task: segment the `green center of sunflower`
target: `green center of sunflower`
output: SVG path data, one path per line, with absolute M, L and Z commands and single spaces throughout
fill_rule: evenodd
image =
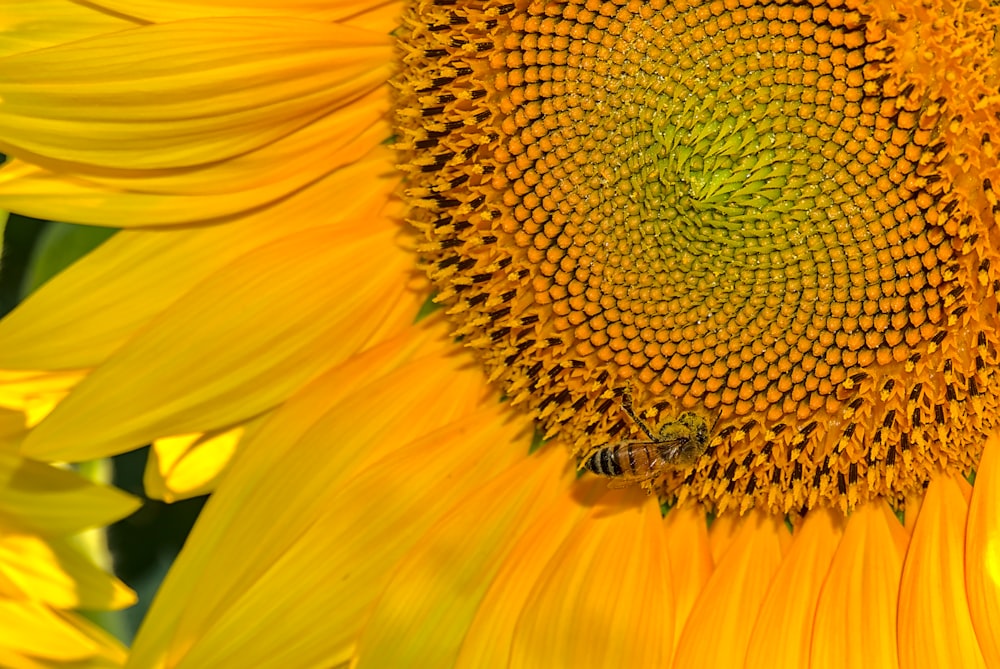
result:
M 900 503 L 939 470 L 970 473 L 998 408 L 996 206 L 1000 181 L 990 136 L 1000 136 L 995 9 L 980 7 L 912 7 L 851 1 L 671 0 L 458 3 L 453 0 L 413 0 L 399 32 L 401 68 L 396 80 L 398 142 L 408 179 L 409 219 L 422 233 L 420 257 L 460 335 L 508 395 L 595 472 L 644 482 L 665 500 L 696 499 L 717 510 L 758 506 L 785 514 L 824 504 L 845 509 L 876 496 Z M 705 427 L 710 438 L 693 449 L 687 438 Z M 668 450 L 692 456 L 671 461 Z

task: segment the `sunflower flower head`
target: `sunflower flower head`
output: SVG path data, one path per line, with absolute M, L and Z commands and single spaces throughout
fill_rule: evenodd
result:
M 654 439 L 657 424 L 669 430 L 682 412 L 696 412 L 713 428 L 710 443 L 694 463 L 658 471 L 651 487 L 665 500 L 696 499 L 719 511 L 754 506 L 778 513 L 798 513 L 820 505 L 846 510 L 878 497 L 900 505 L 941 470 L 966 475 L 974 469 L 999 407 L 996 228 L 1000 99 L 996 67 L 997 8 L 964 2 L 909 6 L 848 0 L 803 3 L 714 1 L 476 3 L 473 7 L 428 1 L 410 2 L 403 24 L 397 110 L 412 222 L 423 232 L 422 261 L 465 344 L 475 349 L 505 393 L 580 457 L 622 440 Z M 626 394 L 634 396 L 636 421 L 620 408 Z
M 0 206 L 38 217 L 129 227 L 37 291 L 0 323 L 0 401 L 30 413 L 21 452 L 35 458 L 79 460 L 155 444 L 149 485 L 167 498 L 214 491 L 129 650 L 128 668 L 307 667 L 843 667 L 1000 666 L 999 494 L 996 167 L 1000 89 L 996 3 L 832 0 L 516 0 L 343 0 L 33 0 L 19 3 L 0 62 L 0 149 L 13 158 L 0 169 Z M 448 315 L 414 319 L 431 291 Z M 536 427 L 554 443 L 529 447 Z

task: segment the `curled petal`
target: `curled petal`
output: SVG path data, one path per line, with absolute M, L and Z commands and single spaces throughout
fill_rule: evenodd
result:
M 234 456 L 248 429 L 252 430 L 271 413 L 268 412 L 236 427 L 204 433 L 163 438 L 155 441 L 150 450 L 143 479 L 144 493 L 151 498 L 172 502 L 212 492 Z

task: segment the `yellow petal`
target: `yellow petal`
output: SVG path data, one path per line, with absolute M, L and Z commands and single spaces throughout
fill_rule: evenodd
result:
M 82 661 L 97 657 L 123 660 L 124 650 L 104 633 L 75 616 L 58 613 L 39 603 L 0 599 L 0 647 L 7 652 L 47 660 L 63 662 Z
M 1000 667 L 1000 439 L 995 431 L 984 450 L 976 477 L 966 530 L 966 550 L 965 575 L 970 612 L 982 653 L 988 667 Z
M 875 667 L 888 669 L 898 666 L 896 632 L 897 598 L 907 540 L 905 531 L 887 504 L 879 501 L 857 508 L 850 516 L 820 594 L 812 635 L 811 666 L 818 669 L 835 668 Z
M 445 355 L 452 345 L 435 329 L 415 329 L 334 369 L 285 403 L 247 442 L 205 510 L 160 593 L 133 648 L 132 667 L 149 667 L 165 660 L 169 666 L 263 666 L 266 657 L 282 668 L 287 649 L 304 645 L 333 665 L 333 656 L 348 658 L 363 612 L 368 609 L 392 566 L 459 496 L 467 494 L 527 452 L 528 434 L 521 435 L 512 449 L 504 447 L 525 425 L 470 415 L 479 405 L 496 418 L 502 409 L 466 356 Z M 220 654 L 234 653 L 235 663 L 209 661 Z M 335 624 L 315 625 L 318 618 Z
M 25 415 L 20 411 L 0 408 L 0 453 L 15 455 L 19 454 L 19 447 L 22 440 L 26 433 Z
M 669 559 L 676 610 L 675 619 L 675 628 L 678 632 L 683 628 L 696 601 L 712 573 L 714 566 L 709 539 L 705 512 L 699 505 L 671 509 L 664 520 L 664 529 L 669 555 Z
M 408 552 L 433 541 L 423 534 L 441 517 L 466 502 L 461 495 L 482 496 L 489 480 L 526 456 L 519 447 L 501 427 L 494 406 L 491 417 L 482 413 L 424 439 L 397 445 L 403 447 L 376 462 L 320 501 L 309 529 L 284 548 L 273 569 L 235 587 L 221 609 L 216 607 L 210 621 L 199 614 L 180 624 L 176 639 L 197 637 L 197 642 L 181 655 L 177 646 L 171 656 L 183 667 L 253 666 L 260 669 L 288 667 L 293 656 L 295 664 L 325 661 L 334 663 L 348 658 L 367 612 L 384 591 L 399 560 Z M 524 480 L 528 467 L 503 477 L 505 489 L 514 490 L 513 480 Z M 357 499 L 378 496 L 379 505 L 359 505 Z M 460 442 L 485 449 L 462 453 Z M 530 464 L 534 477 L 540 465 L 536 460 Z M 541 471 L 552 473 L 555 467 L 541 465 Z M 494 505 L 498 485 L 492 484 Z M 488 514 L 482 514 L 478 522 L 487 522 Z M 495 451 L 485 456 L 486 447 Z
M 514 636 L 533 590 L 540 582 L 550 563 L 560 550 L 567 537 L 579 524 L 588 508 L 581 503 L 580 491 L 583 486 L 588 506 L 598 494 L 592 492 L 594 480 L 589 480 L 572 487 L 566 485 L 560 494 L 555 496 L 544 513 L 518 540 L 486 593 L 464 638 L 455 666 L 464 669 L 476 669 L 486 666 L 511 666 L 511 656 Z
M 726 550 L 696 603 L 679 638 L 673 666 L 679 669 L 691 667 L 733 667 L 742 666 L 752 629 L 751 621 L 755 619 L 771 581 L 781 562 L 782 546 L 787 539 L 788 532 L 781 519 L 755 510 L 732 524 L 736 529 Z
M 163 438 L 154 441 L 148 457 L 143 480 L 144 493 L 150 498 L 173 502 L 208 493 L 214 490 L 220 478 L 228 466 L 247 430 L 258 426 L 268 413 L 234 428 L 204 433 Z
M 283 17 L 229 17 L 143 26 L 41 50 L 11 55 L 0 60 L 0 149 L 11 155 L 30 154 L 97 167 L 144 169 L 178 168 L 224 160 L 260 148 L 327 115 L 365 93 L 383 87 L 392 67 L 391 37 L 331 23 Z
M 220 222 L 218 218 L 252 213 L 261 207 L 281 203 L 282 199 L 314 184 L 343 165 L 350 164 L 376 149 L 391 133 L 384 117 L 390 104 L 385 89 L 377 88 L 346 105 L 275 141 L 223 161 L 167 170 L 110 170 L 34 157 L 31 163 L 13 160 L 0 167 L 0 205 L 38 218 L 123 227 L 169 225 L 196 222 Z
M 843 521 L 827 509 L 816 509 L 809 513 L 794 534 L 792 543 L 773 580 L 753 625 L 753 631 L 747 653 L 746 668 L 757 667 L 763 669 L 798 669 L 809 666 L 810 648 L 813 620 L 822 586 L 843 531 Z
M 904 501 L 903 524 L 904 529 L 907 535 L 912 536 L 924 499 L 923 490 L 917 492 L 913 492 L 906 496 Z
M 730 513 L 714 518 L 711 524 L 709 534 L 710 546 L 713 562 L 717 564 L 721 561 L 722 557 L 727 551 L 731 543 L 744 527 L 745 520 L 738 514 Z
M 135 23 L 126 19 L 66 0 L 4 0 L 3 10 L 0 14 L 0 57 L 16 53 L 42 48 L 56 44 L 78 40 L 102 33 L 133 27 Z
M 47 372 L 42 370 L 21 371 L 15 370 L 0 370 L 0 407 L 24 413 L 26 425 L 32 427 L 51 411 L 86 374 L 86 371 Z M 5 321 L 0 321 L 1 330 Z
M 48 536 L 74 533 L 88 528 L 106 525 L 131 513 L 141 505 L 137 499 L 118 490 L 92 483 L 71 472 L 22 458 L 14 454 L 0 451 L 0 523 L 7 528 L 16 528 L 24 532 L 36 532 Z
M 941 475 L 929 482 L 906 555 L 901 582 L 898 623 L 900 666 L 907 668 L 961 667 L 966 668 L 987 667 L 979 649 L 968 606 L 964 569 L 965 530 L 971 487 L 966 481 Z
M 383 148 L 355 165 L 345 168 L 280 204 L 224 225 L 170 232 L 122 231 L 40 288 L 0 322 L 0 369 L 67 369 L 92 367 L 101 363 L 156 314 L 212 275 L 250 252 L 302 230 L 323 226 L 350 231 L 362 220 L 373 230 L 395 226 L 383 212 L 387 198 L 399 181 L 395 176 L 385 177 L 393 160 L 390 150 Z M 343 193 L 359 182 L 366 185 L 345 201 Z M 30 390 L 38 387 L 38 379 L 26 378 L 18 380 Z M 4 401 L 6 383 L 0 375 L 0 402 Z M 77 382 L 79 374 L 69 383 L 58 386 L 63 391 Z
M 43 540 L 36 536 L 5 533 L 0 539 L 0 597 L 41 602 L 55 608 L 66 609 L 116 610 L 130 606 L 137 601 L 135 594 L 121 582 L 107 574 L 63 540 L 55 539 Z
M 518 537 L 540 515 L 557 493 L 559 471 L 565 471 L 566 454 L 547 448 L 535 458 L 525 458 L 467 498 L 457 503 L 452 511 L 415 544 L 411 552 L 394 571 L 357 641 L 354 666 L 359 669 L 393 667 L 441 667 L 453 665 L 466 632 L 489 585 L 509 555 Z
M 289 0 L 285 2 L 278 0 L 96 0 L 90 4 L 116 12 L 150 21 L 159 22 L 201 17 L 232 16 L 299 16 L 327 20 L 337 20 L 364 12 L 374 3 L 370 1 L 356 0 Z
M 245 255 L 188 292 L 87 378 L 27 437 L 22 451 L 34 457 L 76 460 L 98 457 L 133 448 L 170 434 L 205 431 L 233 425 L 274 407 L 315 376 L 377 340 L 380 331 L 397 332 L 406 327 L 418 308 L 418 297 L 405 291 L 412 259 L 394 245 L 395 230 L 343 231 L 320 228 L 301 232 Z
M 586 503 L 584 495 L 577 495 L 590 509 L 549 562 L 532 589 L 514 633 L 511 667 L 666 667 L 671 657 L 674 622 L 674 609 L 666 545 L 658 503 L 637 489 L 608 493 L 604 481 L 586 482 L 603 493 L 595 503 Z
M 400 4 L 394 0 L 380 0 L 369 3 L 362 13 L 354 14 L 344 20 L 345 23 L 368 30 L 380 32 L 392 32 L 400 24 L 401 9 Z

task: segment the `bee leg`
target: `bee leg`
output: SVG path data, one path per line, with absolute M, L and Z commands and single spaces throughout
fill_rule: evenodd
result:
M 657 438 L 648 427 L 643 420 L 638 417 L 634 410 L 630 384 L 626 384 L 623 389 L 621 397 L 621 405 L 622 409 L 636 425 L 638 425 L 651 441 L 657 441 Z

